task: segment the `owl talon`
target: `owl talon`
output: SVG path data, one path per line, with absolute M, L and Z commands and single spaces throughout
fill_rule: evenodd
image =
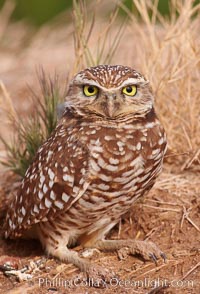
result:
M 157 247 L 157 245 L 152 242 L 143 241 L 139 241 L 136 248 L 135 249 L 136 253 L 140 255 L 146 260 L 153 260 L 153 262 L 157 265 L 158 265 L 158 261 L 160 258 L 161 257 L 164 261 L 165 263 L 166 258 L 165 254 Z
M 161 257 L 164 259 L 162 256 L 163 253 L 161 251 L 154 243 L 149 241 L 150 242 L 144 241 L 136 241 L 135 245 L 133 242 L 133 245 L 131 249 L 131 250 L 135 255 L 135 253 L 140 255 L 146 260 L 153 260 L 153 261 L 157 266 L 159 258 Z
M 156 265 L 157 267 L 158 263 L 157 260 L 158 262 L 158 259 L 154 253 L 150 253 L 149 256 L 153 261 Z
M 167 259 L 167 258 L 165 253 L 163 252 L 161 252 L 160 255 L 164 262 L 165 264 Z

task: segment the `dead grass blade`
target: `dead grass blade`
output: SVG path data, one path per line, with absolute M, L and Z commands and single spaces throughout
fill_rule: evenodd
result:
M 115 8 L 111 12 L 109 17 L 105 24 L 103 29 L 99 33 L 94 43 L 94 41 L 92 37 L 96 21 L 97 8 L 99 4 L 97 0 L 97 6 L 93 13 L 86 4 L 86 1 L 82 0 L 81 1 L 73 0 L 73 10 L 74 32 L 74 50 L 76 58 L 73 72 L 77 72 L 79 70 L 89 66 L 94 66 L 100 64 L 110 63 L 112 60 L 116 52 L 119 45 L 125 29 L 125 23 L 124 21 L 117 31 L 113 37 L 114 32 L 112 30 L 116 22 L 118 16 L 119 10 L 119 5 L 117 4 Z M 87 16 L 89 10 L 92 17 L 90 15 L 90 24 Z
M 200 267 L 200 262 L 198 262 L 195 266 L 190 269 L 182 278 L 181 280 L 183 281 L 184 280 L 193 272 L 199 267 Z
M 9 94 L 5 86 L 1 80 L 0 82 L 0 109 L 8 114 L 8 117 L 9 121 L 13 121 L 13 120 L 17 121 L 18 120 L 18 116 L 15 109 L 13 105 L 13 103 Z

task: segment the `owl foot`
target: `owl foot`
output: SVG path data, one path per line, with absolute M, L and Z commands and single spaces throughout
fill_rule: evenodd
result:
M 66 246 L 60 245 L 57 250 L 52 251 L 52 255 L 67 263 L 71 263 L 77 267 L 82 272 L 79 276 L 80 283 L 83 279 L 87 279 L 87 284 L 92 287 L 102 288 L 106 287 L 106 284 L 110 283 L 111 279 L 117 276 L 112 272 L 105 268 L 98 265 L 93 264 L 84 258 L 80 257 L 78 253 L 72 250 L 69 250 Z
M 130 244 L 128 247 L 122 247 L 122 248 L 118 250 L 118 255 L 119 259 L 125 259 L 129 256 L 127 255 L 135 255 L 135 254 L 139 255 L 145 260 L 150 260 L 154 261 L 157 266 L 157 264 L 159 259 L 162 258 L 166 263 L 166 257 L 164 253 L 152 242 L 142 241 L 133 241 L 133 244 L 131 241 Z
M 139 255 L 145 260 L 153 260 L 157 266 L 157 263 L 158 259 L 162 258 L 165 262 L 166 261 L 166 257 L 164 253 L 152 242 L 148 241 L 130 240 L 100 240 L 102 241 L 97 241 L 95 244 L 95 248 L 96 248 L 107 251 L 112 251 L 116 250 L 118 251 L 118 255 L 120 259 L 125 259 L 130 255 Z

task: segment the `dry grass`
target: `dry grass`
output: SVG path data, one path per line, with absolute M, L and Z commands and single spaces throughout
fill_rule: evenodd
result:
M 11 132 L 11 128 L 7 125 L 2 128 L 2 122 L 6 122 L 6 115 L 13 117 L 20 115 L 25 116 L 25 111 L 22 106 L 25 101 L 26 93 L 21 79 L 25 72 L 27 81 L 35 88 L 35 82 L 32 75 L 36 63 L 43 64 L 49 73 L 56 67 L 61 71 L 67 71 L 70 77 L 78 70 L 86 66 L 107 62 L 114 64 L 123 64 L 131 66 L 142 72 L 149 79 L 155 94 L 157 112 L 165 127 L 168 136 L 169 148 L 163 173 L 148 197 L 134 207 L 133 214 L 121 223 L 118 230 L 113 230 L 111 238 L 130 238 L 150 239 L 156 241 L 167 253 L 169 257 L 169 262 L 156 268 L 151 263 L 144 264 L 135 259 L 130 259 L 124 263 L 118 261 L 115 255 L 107 255 L 101 254 L 96 258 L 96 262 L 112 269 L 118 269 L 118 273 L 121 278 L 130 277 L 135 279 L 146 278 L 167 277 L 169 281 L 175 277 L 179 280 L 189 278 L 198 281 L 199 277 L 199 232 L 200 228 L 199 215 L 199 205 L 200 182 L 198 173 L 200 169 L 200 91 L 199 87 L 200 73 L 200 41 L 199 34 L 200 4 L 193 6 L 194 1 L 190 0 L 181 1 L 170 0 L 171 15 L 165 18 L 158 13 L 157 6 L 158 0 L 152 1 L 132 0 L 138 12 L 136 16 L 120 2 L 119 6 L 127 13 L 128 21 L 122 26 L 123 22 L 117 14 L 118 9 L 115 5 L 111 6 L 107 1 L 96 1 L 92 3 L 97 10 L 90 23 L 90 6 L 81 1 L 74 1 L 73 24 L 63 25 L 58 21 L 52 25 L 43 27 L 33 38 L 25 50 L 23 46 L 26 34 L 21 25 L 18 29 L 22 38 L 15 47 L 24 59 L 18 62 L 18 56 L 12 57 L 15 65 L 5 64 L 3 79 L 7 81 L 13 71 L 14 79 L 5 84 L 1 83 L 0 102 L 1 112 L 3 119 L 0 126 L 0 131 Z M 69 265 L 62 269 L 55 261 L 49 260 L 46 265 L 47 272 L 40 272 L 40 276 L 52 278 L 56 276 L 66 278 L 66 276 L 73 278 L 77 271 Z M 199 293 L 199 286 L 198 282 L 195 289 L 186 288 L 173 290 L 161 289 L 153 293 Z M 38 293 L 38 287 L 36 283 L 29 288 L 30 293 Z M 97 293 L 120 293 L 110 288 L 103 290 Z M 149 289 L 141 289 L 137 288 L 133 293 L 148 293 Z M 73 289 L 73 293 L 85 293 L 85 288 Z M 12 37 L 14 28 L 11 24 L 6 30 Z M 105 21 L 103 15 L 106 8 L 110 17 Z M 14 96 L 22 90 L 23 104 L 18 96 Z M 1 190 L 1 194 L 9 194 L 9 188 Z M 20 292 L 27 287 L 25 283 L 19 286 Z M 33 104 L 29 102 L 26 107 L 31 112 Z M 31 258 L 21 259 L 24 264 L 29 263 Z M 4 54 L 4 48 L 0 47 L 0 59 Z M 132 293 L 128 290 L 120 289 L 121 293 Z M 46 288 L 40 289 L 40 293 L 46 293 Z M 94 293 L 93 289 L 88 289 L 88 293 Z M 4 186 L 9 185 L 6 178 Z M 9 48 L 9 41 L 5 44 Z
M 156 105 L 159 111 L 159 114 L 168 134 L 169 148 L 178 154 L 185 153 L 192 157 L 199 148 L 200 144 L 200 138 L 198 134 L 200 133 L 200 90 L 198 86 L 198 82 L 200 77 L 200 49 L 199 28 L 199 14 L 200 4 L 194 7 L 193 6 L 194 1 L 190 0 L 184 1 L 171 1 L 171 14 L 169 19 L 164 19 L 157 11 L 157 1 L 141 1 L 135 0 L 134 2 L 141 18 L 139 22 L 133 14 L 126 10 L 131 20 L 130 29 L 134 35 L 138 34 L 138 40 L 135 44 L 135 54 L 139 60 L 139 66 L 151 82 L 156 98 Z M 152 10 L 152 16 L 150 17 L 148 11 Z M 156 25 L 157 19 L 160 23 Z M 193 16 L 198 13 L 198 17 Z
M 85 0 L 81 1 L 74 0 L 73 10 L 74 38 L 74 46 L 75 58 L 74 73 L 81 69 L 85 67 L 94 66 L 100 64 L 108 64 L 111 62 L 120 42 L 125 29 L 125 22 L 121 21 L 122 23 L 115 33 L 114 38 L 112 38 L 112 42 L 110 42 L 110 37 L 113 32 L 113 28 L 116 23 L 117 18 L 119 13 L 119 7 L 120 6 L 116 5 L 111 12 L 105 24 L 95 40 L 95 46 L 90 46 L 90 42 L 92 35 L 94 32 L 94 27 L 98 12 L 98 8 L 94 9 L 91 17 L 91 10 L 88 18 L 88 7 Z M 91 19 L 90 25 L 88 19 Z

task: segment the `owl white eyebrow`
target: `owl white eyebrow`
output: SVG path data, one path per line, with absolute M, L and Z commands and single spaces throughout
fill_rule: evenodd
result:
M 147 80 L 142 79 L 144 78 L 137 78 L 139 79 L 133 78 L 129 78 L 123 82 L 120 86 L 121 87 L 117 87 L 119 88 L 129 85 L 145 85 L 149 83 L 149 81 Z
M 128 85 L 141 85 L 143 86 L 149 83 L 149 81 L 142 78 L 129 78 L 125 81 L 119 86 L 117 87 L 109 88 L 103 87 L 93 80 L 86 79 L 79 79 L 78 76 L 75 80 L 75 84 L 79 85 L 83 85 L 83 82 L 85 85 L 89 85 L 96 86 L 101 89 L 106 90 L 117 90 Z

